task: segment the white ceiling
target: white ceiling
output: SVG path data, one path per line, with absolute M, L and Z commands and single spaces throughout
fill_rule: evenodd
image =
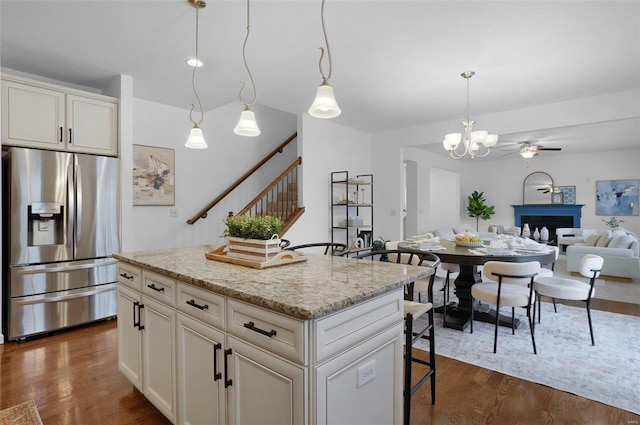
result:
M 466 98 L 462 70 L 474 70 L 477 74 L 471 81 L 471 116 L 640 88 L 640 1 L 431 1 L 360 1 L 326 0 L 325 18 L 334 67 L 331 81 L 343 113 L 335 122 L 371 133 L 463 117 Z M 134 96 L 187 109 L 195 100 L 191 86 L 191 68 L 184 63 L 187 57 L 194 54 L 195 12 L 186 0 L 0 1 L 0 63 L 2 67 L 90 87 L 113 75 L 124 74 L 134 77 Z M 259 103 L 296 114 L 307 111 L 321 78 L 318 69 L 319 47 L 323 45 L 320 17 L 320 0 L 254 0 L 251 4 L 251 34 L 247 48 L 247 59 L 255 78 Z M 209 0 L 206 8 L 200 11 L 200 55 L 205 64 L 196 74 L 196 83 L 206 111 L 237 101 L 241 80 L 248 81 L 242 62 L 241 51 L 246 29 L 246 1 Z M 553 147 L 553 138 L 580 139 L 602 133 L 623 147 L 639 146 L 639 120 L 609 123 L 606 132 L 593 128 L 544 129 L 501 136 L 501 140 L 540 140 L 545 146 Z

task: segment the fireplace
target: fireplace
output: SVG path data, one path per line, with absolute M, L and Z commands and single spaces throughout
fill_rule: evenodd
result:
M 537 204 L 533 205 L 513 205 L 515 216 L 515 226 L 522 227 L 525 223 L 529 225 L 532 235 L 536 227 L 540 230 L 544 225 L 549 231 L 549 241 L 556 241 L 555 232 L 556 228 L 579 228 L 580 226 L 582 204 L 579 205 L 549 204 L 542 205 Z

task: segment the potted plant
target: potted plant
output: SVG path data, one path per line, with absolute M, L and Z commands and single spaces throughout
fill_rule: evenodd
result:
M 270 216 L 249 216 L 240 215 L 225 218 L 226 229 L 222 236 L 227 238 L 228 243 L 227 248 L 227 255 L 231 257 L 254 261 L 263 262 L 275 257 L 280 251 L 280 241 L 279 234 L 285 224 L 278 218 Z
M 608 228 L 612 230 L 617 228 L 621 226 L 619 225 L 625 221 L 623 220 L 615 219 L 617 218 L 613 216 L 608 219 L 602 219 L 602 220 Z
M 467 208 L 468 216 L 476 218 L 476 231 L 480 230 L 479 229 L 479 219 L 487 220 L 491 218 L 491 216 L 495 214 L 494 206 L 489 206 L 485 204 L 486 199 L 484 197 L 484 193 L 482 192 L 474 191 L 468 198 L 468 203 Z

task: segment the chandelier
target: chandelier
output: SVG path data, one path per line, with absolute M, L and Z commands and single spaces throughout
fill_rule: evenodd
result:
M 494 134 L 490 134 L 486 131 L 473 131 L 473 124 L 476 122 L 469 119 L 469 79 L 476 73 L 473 71 L 465 71 L 460 75 L 467 80 L 467 93 L 466 116 L 466 120 L 462 122 L 464 129 L 464 134 L 458 133 L 452 133 L 445 135 L 443 142 L 444 148 L 449 152 L 451 157 L 458 160 L 468 154 L 472 160 L 477 157 L 484 157 L 488 155 L 491 147 L 496 146 L 498 139 L 498 135 Z M 463 150 L 458 150 L 458 146 L 462 146 Z M 483 146 L 484 148 L 482 153 L 480 153 Z

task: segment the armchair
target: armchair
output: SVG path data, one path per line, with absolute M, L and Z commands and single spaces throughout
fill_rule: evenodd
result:
M 597 234 L 595 229 L 566 228 L 556 228 L 557 245 L 562 251 L 566 251 L 566 246 L 584 242 L 589 235 Z

